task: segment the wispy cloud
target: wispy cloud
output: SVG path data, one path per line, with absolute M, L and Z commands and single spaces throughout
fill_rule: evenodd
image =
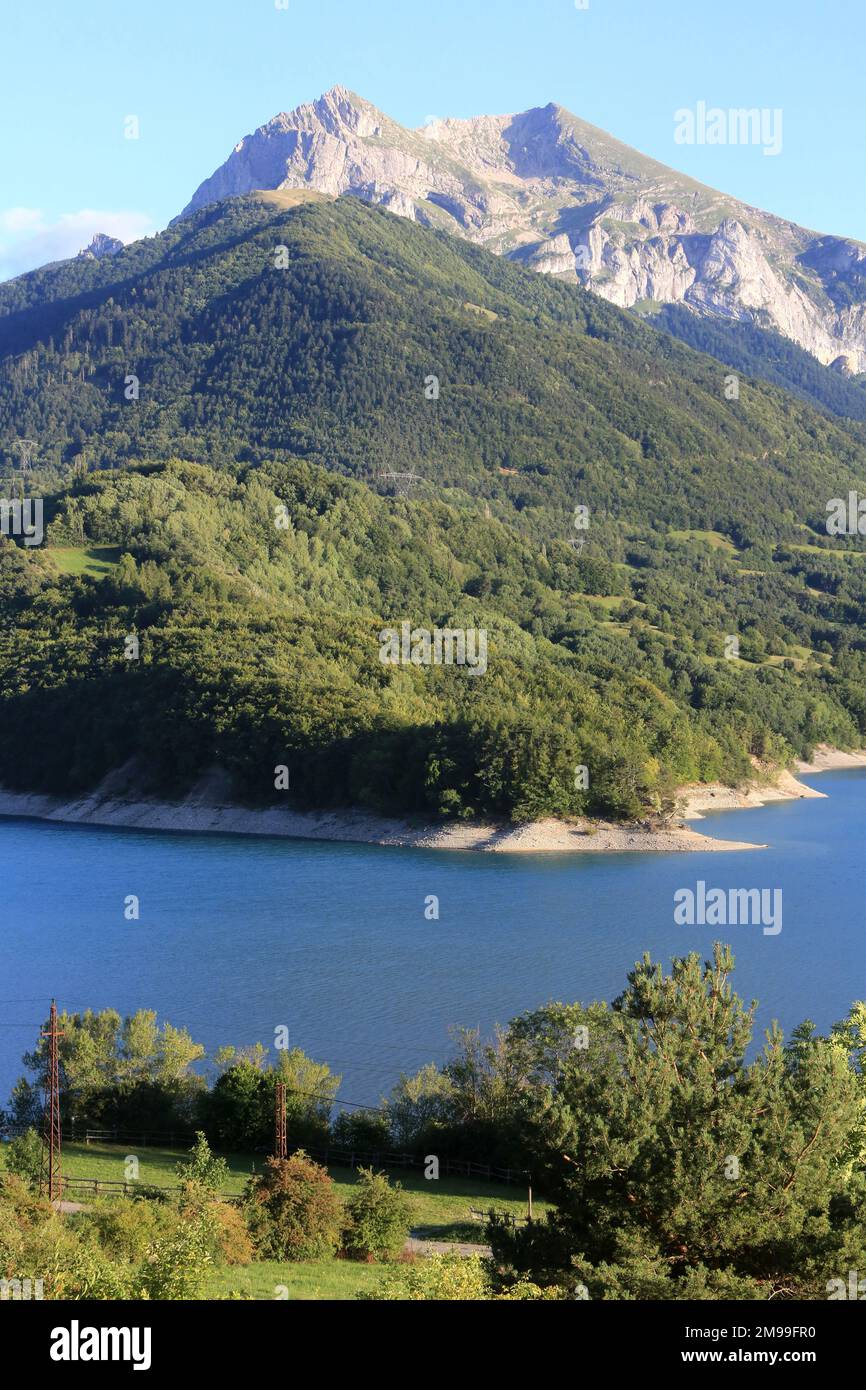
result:
M 0 280 L 7 279 L 50 262 L 74 256 L 89 243 L 97 232 L 102 232 L 128 243 L 152 232 L 155 228 L 149 214 L 128 210 L 117 211 L 86 209 L 50 217 L 38 208 L 15 207 L 0 211 Z

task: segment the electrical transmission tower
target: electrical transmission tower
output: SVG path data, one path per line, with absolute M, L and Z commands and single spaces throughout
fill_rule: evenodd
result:
M 421 476 L 409 471 L 402 472 L 398 471 L 382 471 L 376 474 L 377 481 L 381 481 L 393 486 L 398 497 L 409 497 L 412 487 L 425 481 Z
M 31 471 L 31 460 L 37 447 L 37 441 L 30 439 L 19 437 L 14 440 L 12 444 L 13 451 L 18 455 L 20 462 L 19 466 L 22 473 L 27 473 Z
M 56 1002 L 52 1000 L 48 1031 L 43 1031 L 42 1036 L 48 1040 L 48 1068 L 45 1090 L 45 1104 L 43 1124 L 43 1139 L 40 1192 L 46 1187 L 49 1201 L 59 1200 L 62 1188 L 60 1100 L 58 1039 L 63 1033 L 57 1029 L 57 1013 Z
M 4 476 L 8 471 L 9 487 L 19 486 L 23 495 L 23 488 L 26 477 L 31 471 L 31 461 L 37 445 L 35 440 L 22 438 L 14 438 L 4 447 L 4 451 L 8 454 L 10 462 L 3 468 Z
M 286 1086 L 284 1082 L 277 1082 L 275 1097 L 275 1157 L 284 1162 L 287 1158 L 286 1100 Z

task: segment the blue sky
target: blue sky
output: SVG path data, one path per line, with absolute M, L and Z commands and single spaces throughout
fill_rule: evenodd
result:
M 561 0 L 287 0 L 199 0 L 35 0 L 15 7 L 7 0 L 2 23 L 0 103 L 0 278 L 76 250 L 101 229 L 129 239 L 164 226 L 241 137 L 272 116 L 340 83 L 359 92 L 405 125 L 419 125 L 429 117 L 516 111 L 555 100 L 627 143 L 716 187 L 813 228 L 866 240 L 864 60 L 866 56 L 866 6 L 858 0 L 727 0 L 715 6 L 696 0 L 588 0 L 588 8 Z M 768 158 L 759 147 L 675 144 L 674 111 L 703 101 L 710 106 L 782 108 L 783 151 Z M 139 117 L 140 139 L 124 139 L 124 119 Z

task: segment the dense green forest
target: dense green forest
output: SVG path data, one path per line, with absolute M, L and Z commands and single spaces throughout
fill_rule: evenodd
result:
M 572 286 L 551 282 L 466 244 L 345 198 L 284 209 L 247 197 L 215 206 L 105 261 L 68 262 L 0 286 L 0 433 L 11 465 L 15 436 L 36 441 L 31 493 L 46 495 L 46 545 L 0 540 L 1 783 L 20 789 L 81 792 L 122 766 L 139 792 L 180 793 L 216 764 L 230 773 L 238 798 L 459 816 L 636 815 L 670 808 L 677 782 L 748 776 L 755 760 L 783 762 L 823 741 L 856 747 L 866 732 L 866 573 L 862 538 L 826 535 L 826 502 L 866 486 L 866 426 L 834 419 L 770 385 L 743 379 L 738 401 L 724 398 L 725 367 Z M 480 629 L 489 633 L 488 669 L 381 664 L 380 632 L 408 620 L 414 627 Z M 395 497 L 391 472 L 416 474 L 410 497 Z M 290 791 L 274 789 L 276 766 L 290 768 Z
M 850 377 L 838 370 L 822 364 L 806 350 L 773 330 L 745 322 L 731 322 L 699 316 L 682 305 L 665 305 L 651 312 L 651 321 L 654 327 L 664 329 L 691 346 L 720 360 L 743 374 L 764 379 L 836 415 L 860 421 L 866 420 L 866 375 Z

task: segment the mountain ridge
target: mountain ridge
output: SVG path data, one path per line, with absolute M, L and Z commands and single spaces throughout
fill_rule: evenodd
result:
M 772 329 L 802 346 L 826 365 L 842 358 L 850 373 L 866 372 L 866 246 L 854 240 L 816 232 L 713 189 L 633 149 L 555 103 L 507 115 L 437 119 L 414 131 L 404 127 L 348 88 L 336 86 L 316 100 L 281 113 L 238 142 L 228 159 L 196 190 L 180 218 L 216 200 L 261 189 L 310 186 L 333 196 L 353 195 L 423 224 L 443 228 L 544 273 L 579 281 L 621 308 L 645 303 L 682 304 L 699 316 L 717 317 Z
M 30 483 L 44 499 L 45 547 L 0 538 L 0 687 L 5 736 L 0 752 L 0 785 L 61 795 L 88 791 L 133 755 L 148 769 L 152 794 L 184 793 L 206 767 L 219 766 L 252 803 L 283 801 L 273 768 L 290 765 L 292 798 L 298 806 L 358 805 L 386 813 L 515 819 L 669 814 L 675 785 L 748 777 L 753 758 L 786 763 L 820 743 L 859 748 L 866 734 L 866 577 L 862 536 L 827 534 L 827 500 L 865 489 L 866 427 L 829 418 L 774 387 L 744 380 L 737 400 L 725 396 L 725 367 L 583 290 L 351 198 L 232 197 L 110 258 L 74 260 L 0 287 L 0 436 L 10 469 L 19 461 L 14 438 L 36 441 Z M 408 624 L 484 635 L 485 667 L 382 661 L 383 634 Z

